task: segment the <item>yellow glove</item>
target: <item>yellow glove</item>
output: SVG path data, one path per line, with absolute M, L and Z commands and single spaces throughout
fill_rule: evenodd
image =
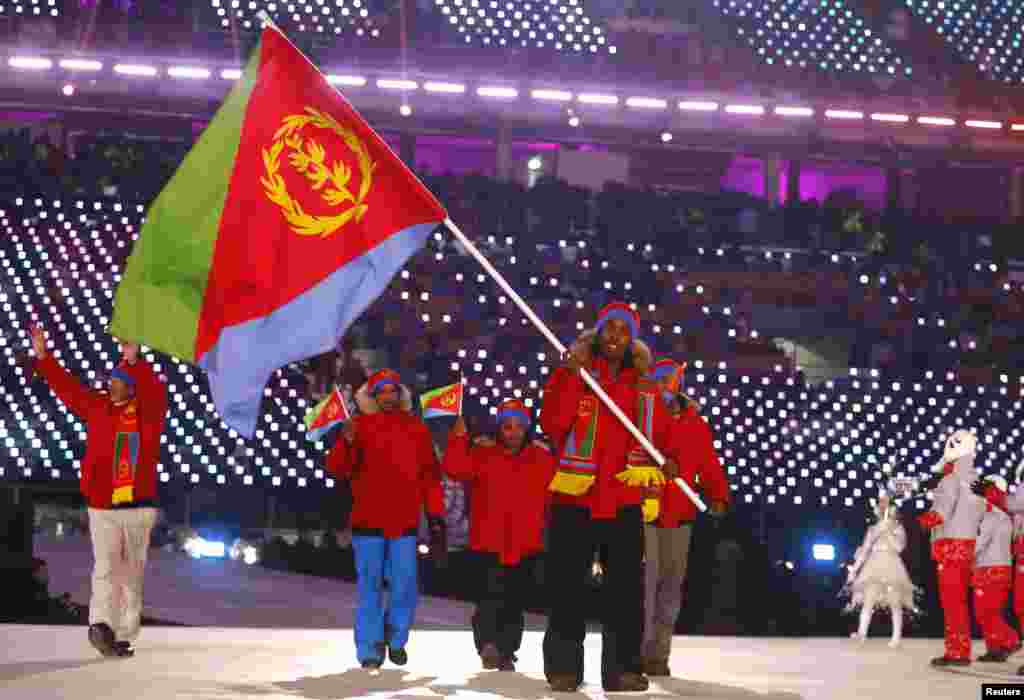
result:
M 618 473 L 615 478 L 629 486 L 637 487 L 660 486 L 665 484 L 666 480 L 661 470 L 653 466 L 630 466 L 622 472 Z
M 646 498 L 643 502 L 642 509 L 644 521 L 646 523 L 651 523 L 657 520 L 660 512 L 660 503 L 658 499 L 652 498 Z

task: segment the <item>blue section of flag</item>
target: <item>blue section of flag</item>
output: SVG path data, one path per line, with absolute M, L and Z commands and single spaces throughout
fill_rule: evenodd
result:
M 314 442 L 320 441 L 328 435 L 332 429 L 342 424 L 344 422 L 339 420 L 312 430 L 307 430 L 306 434 L 309 441 Z
M 365 254 L 351 261 L 305 293 L 265 317 L 224 329 L 217 343 L 199 359 L 198 364 L 208 373 L 213 400 L 224 422 L 244 437 L 251 438 L 255 432 L 266 385 L 274 371 L 285 365 L 321 354 L 335 348 L 350 326 L 383 291 L 409 258 L 423 246 L 428 236 L 441 222 L 416 225 L 396 233 Z
M 423 420 L 439 417 L 454 417 L 458 415 L 457 411 L 451 411 L 431 408 L 429 409 L 425 409 L 423 415 Z

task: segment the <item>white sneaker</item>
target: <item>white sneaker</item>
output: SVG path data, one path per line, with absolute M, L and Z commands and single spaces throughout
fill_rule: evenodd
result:
M 862 635 L 858 632 L 854 632 L 849 636 L 854 640 L 863 641 L 865 640 L 865 636 Z
M 893 639 L 887 644 L 891 648 L 897 648 L 900 644 L 901 639 Z

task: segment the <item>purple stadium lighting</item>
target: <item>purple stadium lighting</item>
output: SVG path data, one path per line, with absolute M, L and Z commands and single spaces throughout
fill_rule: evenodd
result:
M 930 116 L 922 116 L 918 118 L 917 123 L 932 126 L 953 126 L 957 123 L 954 119 L 948 117 Z
M 578 103 L 593 105 L 617 105 L 619 102 L 619 98 L 613 95 L 584 93 L 577 96 Z
M 690 111 L 713 112 L 719 110 L 719 104 L 715 102 L 705 101 L 682 101 L 678 103 L 679 109 L 683 111 Z
M 650 109 L 666 109 L 668 104 L 666 100 L 658 98 L 642 97 L 631 97 L 626 100 L 626 105 L 631 108 Z
M 482 86 L 477 89 L 477 94 L 482 97 L 505 99 L 513 99 L 518 97 L 518 90 L 510 87 L 494 86 Z
M 53 64 L 52 60 L 42 57 L 20 56 L 14 56 L 7 61 L 10 67 L 22 70 L 47 70 L 52 68 Z
M 151 66 L 136 64 L 118 64 L 114 66 L 114 72 L 123 75 L 138 77 L 152 77 L 157 75 L 157 69 Z
M 736 105 L 727 105 L 725 108 L 726 113 L 737 115 L 754 115 L 758 116 L 764 114 L 764 107 L 760 105 L 748 105 L 738 104 Z
M 367 79 L 361 76 L 329 74 L 327 77 L 328 82 L 333 85 L 338 85 L 352 87 L 364 87 L 367 83 Z
M 842 120 L 862 120 L 864 116 L 863 112 L 854 110 L 829 109 L 825 111 L 825 116 L 827 119 Z
M 870 116 L 873 121 L 892 123 L 905 123 L 909 122 L 909 116 L 904 114 L 876 113 L 872 113 Z
M 212 73 L 208 69 L 196 67 L 174 66 L 168 69 L 168 75 L 175 78 L 190 79 L 208 79 Z
M 548 89 L 531 90 L 531 97 L 536 100 L 541 101 L 567 102 L 572 100 L 573 96 L 571 92 Z
M 464 94 L 466 90 L 466 86 L 462 84 L 445 82 L 426 82 L 423 87 L 428 93 L 447 94 Z
M 417 90 L 419 86 L 416 81 L 400 79 L 379 79 L 376 84 L 378 88 L 386 90 L 411 91 Z
M 64 59 L 59 62 L 59 66 L 63 69 L 71 71 L 83 71 L 94 72 L 102 70 L 103 66 L 102 62 L 94 60 L 78 59 Z
M 779 106 L 774 108 L 774 114 L 778 116 L 791 117 L 809 117 L 814 116 L 815 112 L 814 108 L 804 107 Z

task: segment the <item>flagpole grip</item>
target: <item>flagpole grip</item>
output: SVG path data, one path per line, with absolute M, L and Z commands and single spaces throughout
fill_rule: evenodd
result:
M 566 352 L 566 348 L 506 280 L 503 276 L 477 248 L 450 218 L 446 218 L 444 222 L 446 227 L 510 298 L 519 309 L 536 328 L 555 348 L 562 357 Z M 644 448 L 660 467 L 667 461 L 661 453 L 621 410 L 589 372 L 581 368 L 580 375 L 588 386 L 630 433 Z M 681 488 L 701 512 L 707 511 L 707 507 L 696 493 L 681 479 L 676 479 L 675 483 Z

